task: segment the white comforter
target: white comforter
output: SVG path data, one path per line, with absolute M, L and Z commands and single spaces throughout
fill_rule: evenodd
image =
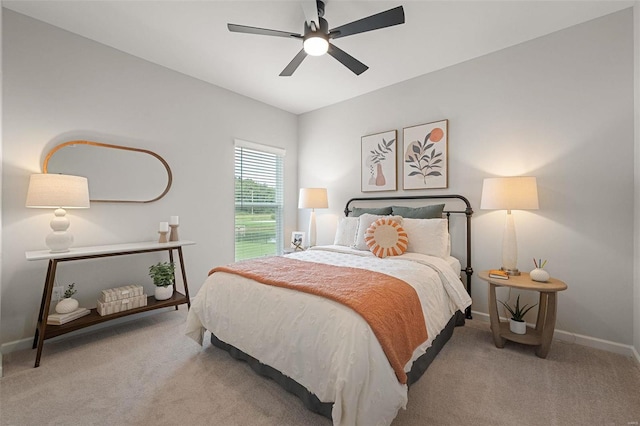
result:
M 262 284 L 236 275 L 219 272 L 209 276 L 192 302 L 187 321 L 186 334 L 202 345 L 204 330 L 210 330 L 221 340 L 234 346 L 303 385 L 323 402 L 334 402 L 332 416 L 334 425 L 389 425 L 407 401 L 407 386 L 399 383 L 380 345 L 366 321 L 352 310 L 336 302 L 314 295 Z M 447 323 L 456 310 L 464 310 L 472 302 L 457 274 L 444 259 L 412 253 L 391 258 L 379 259 L 370 253 L 337 246 L 324 246 L 288 255 L 301 260 L 361 268 L 380 272 L 402 279 L 414 287 L 421 301 L 428 333 L 428 340 L 415 351 L 412 359 L 405 367 L 405 371 L 410 371 L 412 362 L 424 353 Z

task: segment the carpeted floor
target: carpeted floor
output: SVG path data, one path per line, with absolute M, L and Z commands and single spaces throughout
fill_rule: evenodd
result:
M 235 360 L 209 343 L 202 348 L 182 334 L 187 310 L 180 308 L 83 335 L 45 343 L 41 366 L 34 370 L 35 351 L 27 350 L 4 355 L 4 376 L 0 381 L 0 425 L 331 425 L 330 421 L 306 410 L 298 399 L 279 388 L 274 382 L 257 375 L 244 363 Z M 532 348 L 508 342 L 504 349 L 495 349 L 487 324 L 477 321 L 467 321 L 467 325 L 456 329 L 452 338 L 422 378 L 410 389 L 407 410 L 400 411 L 393 425 L 637 425 L 640 420 L 640 368 L 633 359 L 594 349 L 554 341 L 547 360 L 537 358 Z

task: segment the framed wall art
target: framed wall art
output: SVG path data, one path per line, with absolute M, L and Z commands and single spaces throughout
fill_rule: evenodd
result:
M 387 191 L 397 190 L 397 130 L 393 130 L 361 137 L 361 192 Z
M 414 126 L 403 129 L 403 189 L 425 189 L 448 188 L 448 120 L 435 122 Z

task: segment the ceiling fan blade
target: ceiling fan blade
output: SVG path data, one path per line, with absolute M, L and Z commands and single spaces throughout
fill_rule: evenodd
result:
M 330 30 L 329 36 L 334 39 L 356 34 L 374 30 L 405 23 L 404 11 L 402 6 L 398 6 L 398 7 L 352 22 Z
M 357 75 L 361 74 L 368 69 L 368 66 L 362 63 L 347 53 L 335 46 L 329 43 L 328 53 Z
M 301 5 L 306 21 L 309 26 L 311 25 L 311 22 L 315 22 L 316 26 L 319 27 L 318 6 L 315 0 L 302 0 Z
M 302 38 L 302 35 L 294 33 L 276 30 L 253 27 L 241 25 L 233 24 L 227 24 L 229 31 L 234 32 L 253 34 L 261 35 L 274 36 L 284 37 L 291 38 Z
M 282 76 L 291 76 L 299 66 L 308 54 L 302 49 L 285 68 L 279 75 Z

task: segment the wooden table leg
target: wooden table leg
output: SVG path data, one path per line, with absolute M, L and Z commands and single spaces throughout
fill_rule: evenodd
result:
M 186 272 L 184 264 L 183 254 L 182 251 L 182 247 L 177 247 L 179 258 L 181 269 L 184 288 L 187 301 L 188 309 L 190 309 L 190 299 L 187 281 Z
M 499 316 L 497 308 L 496 295 L 496 285 L 492 283 L 489 283 L 489 306 L 490 322 L 495 346 L 499 348 L 503 348 L 505 344 L 506 339 L 500 336 L 500 323 Z
M 544 328 L 545 318 L 547 310 L 547 301 L 548 299 L 543 292 L 540 292 L 539 299 L 538 307 L 538 311 L 536 323 L 535 330 L 541 332 Z
M 36 332 L 37 344 L 37 353 L 34 368 L 39 366 L 44 342 L 47 322 L 55 278 L 57 265 L 58 261 L 52 258 L 49 262 L 49 266 L 45 283 L 45 288 L 43 294 L 43 299 L 41 303 L 41 310 L 39 315 L 38 324 Z M 34 342 L 35 344 L 35 337 Z
M 541 345 L 536 350 L 536 355 L 541 358 L 546 358 L 550 349 L 555 327 L 557 305 L 556 296 L 556 292 L 542 293 L 541 291 L 541 301 L 543 297 L 546 299 L 546 314 L 544 318 L 544 323 L 542 327 Z

